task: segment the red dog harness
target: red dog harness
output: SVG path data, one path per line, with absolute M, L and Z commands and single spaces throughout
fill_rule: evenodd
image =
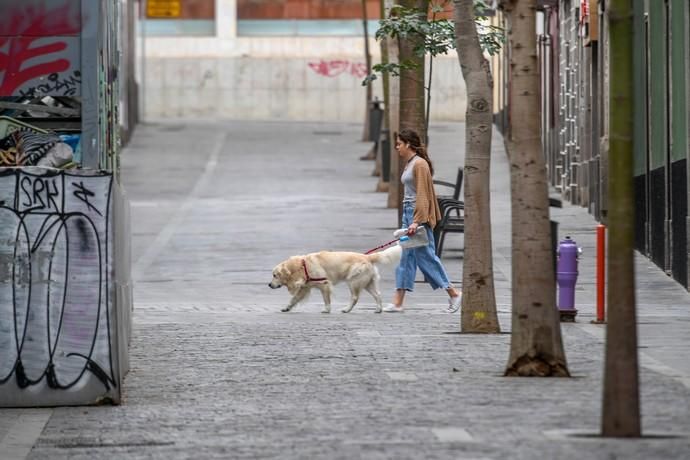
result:
M 302 259 L 302 264 L 306 279 L 306 283 L 313 282 L 325 282 L 329 281 L 325 277 L 319 278 L 311 278 L 307 269 L 306 263 L 306 259 Z

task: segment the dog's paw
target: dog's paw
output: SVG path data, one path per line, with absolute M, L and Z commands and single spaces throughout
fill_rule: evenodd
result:
M 329 314 L 331 312 L 330 308 L 325 308 L 321 310 L 321 313 L 324 314 Z
M 382 313 L 382 308 L 376 308 L 374 312 L 375 313 Z
M 285 307 L 280 310 L 282 312 L 288 312 L 292 309 L 289 307 Z
M 344 308 L 340 311 L 343 313 L 349 313 L 351 310 L 352 309 Z

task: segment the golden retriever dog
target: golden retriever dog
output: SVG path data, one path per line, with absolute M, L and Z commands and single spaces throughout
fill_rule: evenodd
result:
M 280 311 L 287 312 L 293 309 L 298 303 L 306 298 L 312 288 L 320 289 L 324 302 L 322 313 L 330 313 L 332 286 L 344 281 L 348 284 L 351 296 L 349 304 L 341 310 L 344 314 L 350 312 L 358 301 L 361 290 L 364 289 L 372 295 L 376 303 L 376 313 L 380 313 L 382 309 L 382 303 L 378 285 L 379 275 L 376 264 L 391 264 L 400 260 L 402 249 L 398 244 L 385 250 L 367 255 L 353 252 L 336 252 L 324 251 L 291 257 L 277 265 L 273 270 L 272 280 L 268 286 L 275 290 L 285 285 L 292 297 L 287 305 Z

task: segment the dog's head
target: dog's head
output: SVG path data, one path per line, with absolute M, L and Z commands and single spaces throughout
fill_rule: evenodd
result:
M 272 281 L 268 284 L 271 289 L 277 289 L 285 285 L 288 280 L 289 272 L 286 266 L 286 261 L 285 261 L 275 266 L 272 272 Z
M 275 266 L 272 272 L 272 279 L 268 286 L 273 289 L 277 289 L 285 285 L 291 292 L 299 288 L 303 283 L 300 270 L 301 266 L 300 261 L 300 257 L 295 256 L 284 261 Z

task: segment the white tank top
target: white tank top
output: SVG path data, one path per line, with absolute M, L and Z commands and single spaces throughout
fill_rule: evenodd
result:
M 404 193 L 403 202 L 405 203 L 416 204 L 416 188 L 414 175 L 413 170 L 414 163 L 421 159 L 416 155 L 410 159 L 406 165 L 401 176 L 401 181 L 404 186 Z

